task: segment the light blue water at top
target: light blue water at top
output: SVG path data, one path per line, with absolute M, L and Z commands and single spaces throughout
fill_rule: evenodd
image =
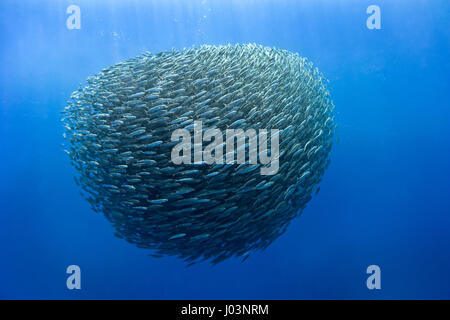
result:
M 450 198 L 447 193 L 450 168 L 449 48 L 450 44 L 449 5 L 446 1 L 126 1 L 10 1 L 0 2 L 0 298 L 184 298 L 287 299 L 310 298 L 450 298 Z M 332 163 L 325 175 L 320 192 L 309 204 L 303 215 L 292 223 L 287 232 L 265 251 L 255 253 L 244 263 L 232 258 L 214 267 L 203 263 L 186 269 L 183 262 L 175 258 L 156 259 L 148 257 L 146 252 L 113 236 L 113 229 L 103 217 L 92 212 L 73 181 L 74 170 L 62 150 L 60 113 L 70 94 L 87 77 L 110 65 L 147 51 L 155 52 L 204 44 L 249 43 L 285 48 L 310 59 L 330 81 L 329 85 L 336 108 L 339 142 L 333 149 Z M 75 263 L 82 268 L 82 291 L 67 291 L 65 267 Z M 382 291 L 369 291 L 366 287 L 366 267 L 372 264 L 380 265 L 382 273 Z M 367 30 L 365 9 L 372 3 L 381 7 L 382 30 Z M 68 30 L 65 25 L 67 7 L 73 3 L 81 6 L 81 30 Z

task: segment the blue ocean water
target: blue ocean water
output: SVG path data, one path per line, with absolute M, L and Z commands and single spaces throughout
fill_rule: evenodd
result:
M 448 1 L 323 1 L 107 1 L 19 1 L 3 0 L 0 4 L 0 299 L 256 299 L 385 299 L 450 298 L 450 200 L 449 193 L 450 161 L 450 84 L 449 80 L 450 10 Z M 115 237 L 113 228 L 104 217 L 93 212 L 81 196 L 72 178 L 75 172 L 61 146 L 63 130 L 60 113 L 71 93 L 89 76 L 108 66 L 147 51 L 157 52 L 196 44 L 255 43 L 287 49 L 310 59 L 330 81 L 329 86 L 336 108 L 339 142 L 333 147 L 332 162 L 325 174 L 320 193 L 311 201 L 301 217 L 292 222 L 287 232 L 263 252 L 255 252 L 243 263 L 235 258 L 213 266 L 205 262 L 186 269 L 182 261 L 172 257 L 157 259 L 149 257 L 146 251 Z M 82 290 L 68 290 L 66 268 L 74 263 L 82 269 Z M 81 30 L 70 30 L 66 28 L 67 8 L 72 3 L 81 8 Z M 381 30 L 369 30 L 366 26 L 368 5 L 379 5 L 381 12 Z M 374 264 L 381 268 L 381 290 L 368 290 L 366 268 Z

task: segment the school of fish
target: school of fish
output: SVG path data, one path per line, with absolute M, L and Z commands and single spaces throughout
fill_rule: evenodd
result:
M 176 255 L 191 264 L 208 259 L 214 264 L 233 256 L 240 256 L 244 261 L 254 249 L 264 249 L 285 231 L 291 220 L 300 214 L 315 192 L 330 161 L 329 157 L 335 131 L 334 106 L 322 75 L 308 60 L 288 51 L 251 44 L 239 45 L 221 46 L 203 45 L 199 47 L 153 54 L 147 53 L 106 68 L 94 76 L 88 78 L 87 83 L 72 94 L 70 102 L 63 112 L 64 136 L 68 141 L 66 151 L 79 174 L 74 179 L 81 186 L 83 194 L 96 212 L 102 212 L 115 228 L 117 236 L 141 248 L 151 249 L 151 256 Z M 192 129 L 194 121 L 202 121 L 204 129 L 217 128 L 224 131 L 228 128 L 280 129 L 279 172 L 273 175 L 261 175 L 258 169 L 262 164 L 217 164 L 175 165 L 171 160 L 171 151 L 175 143 L 170 140 L 173 130 L 185 128 Z

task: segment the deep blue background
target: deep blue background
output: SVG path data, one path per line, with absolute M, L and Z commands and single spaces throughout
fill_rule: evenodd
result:
M 184 298 L 287 299 L 310 298 L 450 298 L 450 102 L 449 64 L 450 14 L 448 1 L 186 1 L 92 1 L 3 1 L 0 7 L 0 298 Z M 74 171 L 62 149 L 60 114 L 71 92 L 87 77 L 112 64 L 137 55 L 146 50 L 153 52 L 202 44 L 223 44 L 250 42 L 287 49 L 309 58 L 330 79 L 330 89 L 335 103 L 339 142 L 333 150 L 332 163 L 325 175 L 320 192 L 310 203 L 302 216 L 293 222 L 287 232 L 265 251 L 254 253 L 244 264 L 232 259 L 213 267 L 205 263 L 188 268 L 176 258 L 153 259 L 144 251 L 113 236 L 113 229 L 103 217 L 92 212 L 80 195 L 72 178 Z M 82 291 L 66 290 L 66 266 L 76 264 L 82 268 Z M 372 264 L 380 265 L 382 274 L 382 291 L 369 291 L 366 287 L 366 267 Z M 81 6 L 82 30 L 68 30 L 65 26 L 67 6 L 73 3 Z M 381 6 L 382 30 L 368 30 L 366 9 L 371 3 Z

